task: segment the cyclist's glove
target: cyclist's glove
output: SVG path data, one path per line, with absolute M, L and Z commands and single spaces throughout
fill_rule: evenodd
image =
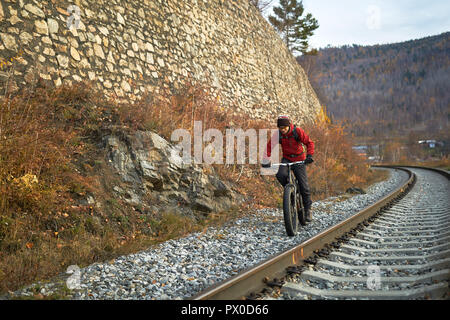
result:
M 314 162 L 313 157 L 312 159 L 312 155 L 307 155 L 306 159 L 305 160 L 305 164 L 309 164 Z

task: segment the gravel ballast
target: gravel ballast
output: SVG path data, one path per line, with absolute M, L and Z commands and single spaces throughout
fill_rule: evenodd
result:
M 198 293 L 213 284 L 226 279 L 270 257 L 304 241 L 358 212 L 381 198 L 406 181 L 408 175 L 400 170 L 390 170 L 390 177 L 385 181 L 373 185 L 366 190 L 366 194 L 336 197 L 314 202 L 312 206 L 313 222 L 301 228 L 295 237 L 288 237 L 284 227 L 282 209 L 262 209 L 237 220 L 230 222 L 219 228 L 215 227 L 208 228 L 205 232 L 192 234 L 183 238 L 167 241 L 151 248 L 134 254 L 119 257 L 112 261 L 104 263 L 96 263 L 81 269 L 71 277 L 75 288 L 66 297 L 79 300 L 92 299 L 185 299 Z M 39 285 L 39 292 L 44 296 L 52 294 L 62 284 L 46 283 Z M 36 289 L 36 283 L 14 293 L 14 296 L 33 295 Z

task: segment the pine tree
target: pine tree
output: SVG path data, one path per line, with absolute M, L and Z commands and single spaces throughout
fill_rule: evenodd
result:
M 270 6 L 273 1 L 274 0 L 250 0 L 250 3 L 256 7 L 261 13 L 265 11 Z
M 279 2 L 280 6 L 272 8 L 276 16 L 269 16 L 269 21 L 281 35 L 288 48 L 289 48 L 293 54 L 296 51 L 304 54 L 308 53 L 308 37 L 313 36 L 313 31 L 319 27 L 318 22 L 309 12 L 306 16 L 302 18 L 304 11 L 304 9 L 302 1 L 292 0 L 280 0 Z

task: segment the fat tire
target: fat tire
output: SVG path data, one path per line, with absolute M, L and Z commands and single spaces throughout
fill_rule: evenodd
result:
M 291 204 L 292 199 L 295 195 L 295 187 L 291 184 L 287 184 L 284 189 L 283 200 L 283 210 L 284 220 L 286 231 L 288 236 L 295 236 L 297 232 L 298 225 L 297 220 L 297 212 L 296 203 Z

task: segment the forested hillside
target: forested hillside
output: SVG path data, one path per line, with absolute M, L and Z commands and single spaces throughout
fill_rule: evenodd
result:
M 318 51 L 318 56 L 302 56 L 298 58 L 299 63 L 303 66 L 317 92 L 322 103 L 326 105 L 330 116 L 335 120 L 346 120 L 350 131 L 357 136 L 398 136 L 412 132 L 440 136 L 445 135 L 449 128 L 450 109 L 449 104 L 450 90 L 450 31 L 439 35 L 395 44 L 368 46 L 353 45 L 337 48 L 329 47 Z

